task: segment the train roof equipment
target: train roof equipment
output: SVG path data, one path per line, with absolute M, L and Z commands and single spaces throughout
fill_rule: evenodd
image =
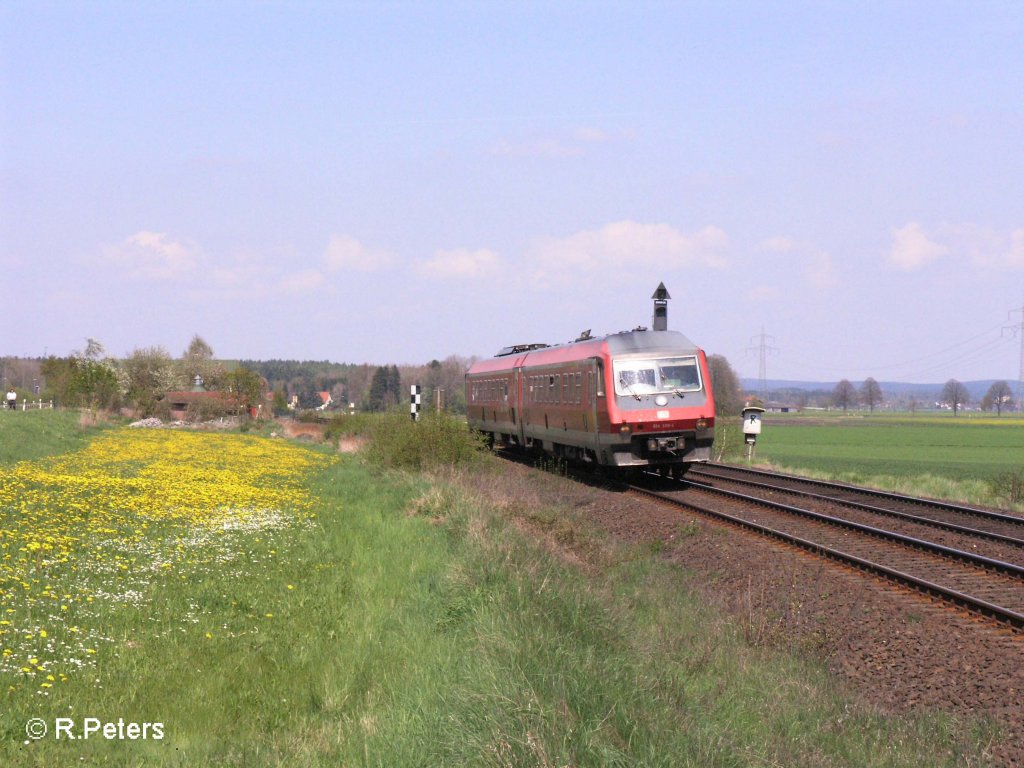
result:
M 501 357 L 535 350 L 549 347 L 551 345 L 544 343 L 531 343 L 529 344 L 521 344 L 508 346 L 503 348 L 496 353 L 494 357 Z

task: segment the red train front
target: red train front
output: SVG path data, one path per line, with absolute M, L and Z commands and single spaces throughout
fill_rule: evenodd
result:
M 566 345 L 525 344 L 506 348 L 493 358 L 475 363 L 465 375 L 468 425 L 498 442 L 540 451 L 555 456 L 623 469 L 655 468 L 680 477 L 691 463 L 710 460 L 714 429 L 714 403 L 705 353 L 682 334 L 665 329 L 667 292 L 662 285 L 655 294 L 654 329 L 639 329 L 592 339 L 588 334 Z

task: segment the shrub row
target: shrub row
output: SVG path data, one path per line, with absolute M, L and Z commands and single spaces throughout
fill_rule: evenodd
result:
M 338 415 L 325 428 L 325 439 L 334 440 L 344 437 L 361 437 L 367 440 L 365 455 L 369 461 L 380 466 L 418 471 L 451 466 L 471 466 L 483 461 L 485 443 L 480 436 L 468 430 L 465 421 L 445 413 L 428 412 L 421 415 L 419 421 L 413 421 L 407 412 L 397 410 L 381 414 Z

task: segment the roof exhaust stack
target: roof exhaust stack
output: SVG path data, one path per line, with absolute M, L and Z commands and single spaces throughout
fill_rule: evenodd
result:
M 654 312 L 652 320 L 652 330 L 657 331 L 663 331 L 667 330 L 667 300 L 671 298 L 662 281 L 652 296 L 654 303 Z

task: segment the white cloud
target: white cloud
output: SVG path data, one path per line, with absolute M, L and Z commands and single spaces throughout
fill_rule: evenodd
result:
M 447 277 L 466 278 L 475 278 L 496 272 L 500 267 L 500 257 L 495 251 L 484 249 L 473 250 L 465 249 L 437 250 L 434 257 L 417 265 L 417 271 L 421 274 L 433 277 L 443 278 Z
M 625 130 L 611 132 L 590 126 L 580 126 L 566 136 L 544 137 L 514 140 L 502 139 L 491 148 L 490 153 L 494 155 L 521 158 L 541 157 L 560 158 L 578 157 L 587 153 L 590 148 L 596 145 L 633 139 L 632 132 Z
M 1011 245 L 1009 253 L 1007 255 L 1007 261 L 1010 266 L 1019 267 L 1024 267 L 1024 228 L 1013 231 L 1011 239 Z
M 817 290 L 825 290 L 836 286 L 839 282 L 834 261 L 829 253 L 819 252 L 810 256 L 806 271 L 807 280 L 811 287 Z
M 558 158 L 577 157 L 584 153 L 583 147 L 578 144 L 566 142 L 562 140 L 550 138 L 531 141 L 514 142 L 503 139 L 493 146 L 489 153 L 494 155 L 517 158 L 546 157 Z
M 983 269 L 1014 269 L 1024 267 L 1024 229 L 1018 229 L 1012 232 L 999 231 L 987 226 L 972 223 L 948 224 L 942 226 L 930 237 L 917 222 L 910 222 L 903 228 L 893 230 L 893 244 L 889 259 L 892 264 L 906 271 L 917 269 L 941 256 L 951 255 L 960 265 Z
M 906 271 L 913 271 L 921 268 L 930 262 L 943 255 L 948 251 L 946 247 L 930 239 L 918 222 L 910 222 L 903 227 L 892 231 L 893 241 L 888 258 L 890 263 L 897 268 Z
M 1024 229 L 1019 229 L 1008 234 L 1000 233 L 989 228 L 973 224 L 963 224 L 946 228 L 944 234 L 947 238 L 953 251 L 964 254 L 969 257 L 971 264 L 977 267 L 998 269 L 1024 267 Z
M 390 254 L 381 250 L 369 248 L 354 238 L 348 235 L 331 235 L 323 260 L 329 271 L 347 271 L 370 272 L 389 266 L 392 260 Z
M 103 254 L 106 261 L 124 270 L 128 276 L 136 279 L 157 280 L 179 280 L 194 272 L 199 265 L 200 255 L 199 249 L 193 244 L 174 240 L 168 234 L 149 231 L 139 231 L 118 244 L 104 247 Z
M 287 275 L 282 279 L 280 284 L 283 292 L 290 294 L 304 294 L 314 291 L 324 284 L 325 280 L 323 273 L 315 269 L 306 269 Z
M 748 294 L 749 298 L 755 301 L 774 301 L 782 298 L 782 292 L 777 286 L 759 285 L 748 290 Z
M 777 253 L 789 253 L 794 251 L 797 247 L 796 241 L 792 237 L 786 236 L 774 236 L 762 241 L 761 248 L 764 250 Z
M 656 265 L 668 268 L 695 265 L 720 268 L 726 265 L 725 252 L 729 243 L 725 231 L 711 225 L 692 233 L 685 233 L 667 224 L 645 224 L 628 220 L 608 224 L 598 230 L 585 230 L 564 238 L 549 238 L 540 242 L 528 255 L 535 266 L 535 277 L 544 280 L 559 276 L 564 278 L 606 270 L 619 270 L 640 266 Z
M 767 258 L 771 260 L 772 267 L 771 271 L 802 274 L 807 285 L 813 290 L 822 291 L 835 287 L 839 282 L 837 266 L 831 254 L 817 248 L 813 243 L 802 241 L 787 235 L 777 235 L 765 239 L 759 243 L 759 248 L 767 257 L 759 253 L 759 258 L 763 261 Z
M 611 136 L 607 132 L 597 128 L 587 126 L 583 126 L 576 129 L 573 134 L 576 139 L 582 142 L 591 143 L 602 143 L 610 140 Z

